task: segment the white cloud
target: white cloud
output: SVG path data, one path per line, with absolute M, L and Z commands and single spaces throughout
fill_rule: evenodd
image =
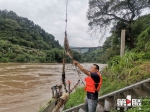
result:
M 1 10 L 7 9 L 9 11 L 11 10 L 17 13 L 17 15 L 28 18 L 30 20 L 42 27 L 45 31 L 55 36 L 55 39 L 59 41 L 61 45 L 63 45 L 63 41 L 65 29 L 66 4 L 66 0 L 0 0 L 0 4 Z M 68 26 L 67 28 L 68 38 L 71 46 L 92 46 L 97 46 L 103 43 L 104 42 L 99 43 L 99 39 L 92 38 L 87 34 L 88 26 L 88 22 L 86 18 L 86 14 L 88 7 L 88 0 L 68 0 Z

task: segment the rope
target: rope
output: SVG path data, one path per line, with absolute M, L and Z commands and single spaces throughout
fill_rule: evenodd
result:
M 75 67 L 77 72 L 80 80 L 81 80 L 81 82 L 85 87 L 85 85 L 80 75 L 82 73 L 77 69 L 76 65 Z
M 66 21 L 65 33 L 65 38 L 67 35 L 67 12 L 68 0 L 66 2 L 66 18 L 65 23 Z
M 65 92 L 69 92 L 68 91 L 66 87 L 66 85 L 65 78 L 66 80 L 65 73 L 65 59 L 66 61 L 65 54 L 65 50 L 67 49 L 65 49 L 63 55 L 63 62 L 62 75 L 62 83 L 64 86 Z M 66 2 L 66 18 L 65 23 L 66 21 L 65 33 L 65 37 L 67 37 L 67 12 L 68 0 Z M 65 46 L 65 39 L 64 41 L 64 48 L 67 48 Z
M 65 22 L 66 22 L 65 32 L 64 45 L 65 53 L 68 55 L 72 62 L 73 62 L 74 58 L 73 58 L 71 50 L 69 44 L 67 36 L 67 14 L 68 16 L 67 12 L 68 0 L 66 0 L 66 18 Z M 78 69 L 77 70 L 76 65 L 75 67 L 77 72 L 80 79 L 84 85 L 85 85 L 80 75 L 80 73 Z
M 66 90 L 66 85 L 65 78 L 66 80 L 65 73 L 65 51 L 63 54 L 63 62 L 62 75 L 62 83 L 64 86 L 65 92 L 68 92 L 67 88 Z

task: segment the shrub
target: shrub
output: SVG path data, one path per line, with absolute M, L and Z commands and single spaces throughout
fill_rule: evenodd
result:
M 145 59 L 150 59 L 150 50 L 149 52 L 145 52 L 142 58 Z
M 67 109 L 80 104 L 84 102 L 85 97 L 86 93 L 83 88 L 77 88 L 76 91 L 71 94 L 70 93 L 70 97 L 66 104 L 64 109 Z
M 138 41 L 136 46 L 136 50 L 139 51 L 144 51 L 142 50 L 146 51 L 150 51 L 150 26 L 138 36 Z

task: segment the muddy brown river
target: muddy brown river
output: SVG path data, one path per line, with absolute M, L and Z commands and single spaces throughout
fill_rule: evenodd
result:
M 0 112 L 38 112 L 40 106 L 46 105 L 49 100 L 50 100 L 52 96 L 51 87 L 57 84 L 60 84 L 61 82 L 62 65 L 60 64 L 49 64 L 47 63 L 43 64 L 39 63 L 34 64 L 10 63 L 1 63 L 0 66 Z M 72 86 L 77 82 L 79 78 L 76 71 L 74 66 L 70 64 L 66 65 L 66 81 L 70 79 Z M 83 63 L 85 64 L 81 64 L 87 69 L 91 69 L 89 68 L 93 65 L 91 64 Z M 106 65 L 102 64 L 101 64 L 99 64 L 101 70 Z M 86 75 L 82 74 L 81 75 L 82 79 L 84 79 Z

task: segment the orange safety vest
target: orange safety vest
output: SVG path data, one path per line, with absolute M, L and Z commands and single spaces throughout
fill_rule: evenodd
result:
M 99 83 L 95 83 L 93 79 L 89 76 L 85 78 L 86 83 L 85 87 L 85 91 L 95 93 L 95 91 L 99 91 L 101 87 L 102 83 L 102 77 L 100 73 L 98 71 L 97 73 L 100 78 L 100 82 Z M 96 88 L 95 89 L 95 84 L 98 84 L 98 87 Z

